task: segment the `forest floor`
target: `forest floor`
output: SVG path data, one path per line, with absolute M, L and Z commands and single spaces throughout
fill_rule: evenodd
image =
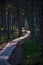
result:
M 5 43 L 0 44 L 0 51 L 6 46 L 8 42 L 3 42 Z
M 23 46 L 23 56 L 26 61 L 26 65 L 42 65 L 41 62 L 42 64 L 41 53 L 41 43 L 42 42 L 38 41 L 34 43 L 30 40 L 32 39 L 28 39 L 24 41 Z
M 26 65 L 42 65 L 41 62 L 42 62 L 41 57 L 41 43 L 42 42 L 38 41 L 34 43 L 32 43 L 31 39 L 28 39 L 24 41 L 23 44 L 23 56 L 26 61 Z M 5 48 L 5 46 L 8 42 L 6 42 L 0 45 L 0 49 L 1 51 L 4 46 Z

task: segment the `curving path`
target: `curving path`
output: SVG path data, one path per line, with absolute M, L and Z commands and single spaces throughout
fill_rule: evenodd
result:
M 3 50 L 0 51 L 0 61 L 2 61 L 0 62 L 1 65 L 4 65 L 4 64 L 1 64 L 1 62 L 3 62 L 3 59 L 5 63 L 7 63 L 7 62 L 5 62 L 5 61 L 8 61 L 9 58 L 9 59 L 12 53 L 13 50 L 14 50 L 14 48 L 15 48 L 18 42 L 22 41 L 24 39 L 30 36 L 30 31 L 26 31 L 27 32 L 24 36 L 18 38 L 13 40 L 10 42 L 3 49 Z M 24 31 L 24 30 L 23 30 Z M 7 64 L 6 64 L 7 65 Z M 9 64 L 8 64 L 9 65 Z

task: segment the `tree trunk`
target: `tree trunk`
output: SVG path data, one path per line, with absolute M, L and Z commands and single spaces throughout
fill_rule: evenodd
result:
M 7 5 L 6 16 L 6 22 L 7 34 L 7 40 L 9 41 L 10 40 L 11 30 L 11 11 L 10 6 L 9 8 Z M 8 1 L 6 1 L 6 3 L 8 6 Z M 9 5 L 10 5 L 10 4 L 9 3 Z
M 18 37 L 22 35 L 22 25 L 21 16 L 20 7 L 21 9 L 20 1 L 18 0 L 16 4 L 16 13 L 17 21 L 16 19 L 17 23 L 18 30 L 19 32 Z
M 36 2 L 33 3 L 33 0 L 30 4 L 30 26 L 31 34 L 31 38 L 33 42 L 36 42 L 36 33 L 35 29 L 36 25 L 36 19 L 35 21 L 36 18 L 34 14 L 35 13 L 37 12 L 35 10 L 34 12 L 34 7 L 35 6 L 36 6 L 34 3 Z M 34 5 L 34 6 L 33 7 L 33 4 L 34 4 Z
M 0 1 L 0 38 L 1 36 L 1 14 L 2 10 L 1 12 L 1 6 L 2 6 Z M 1 42 L 0 41 L 0 43 L 1 43 Z
M 41 57 L 42 56 L 42 58 L 43 58 L 43 8 L 42 8 L 43 7 L 43 2 L 40 0 L 39 6 L 40 5 L 40 11 L 39 11 L 40 13 L 39 13 L 40 33 L 41 33 L 41 46 L 42 46 L 41 54 L 42 53 Z M 43 60 L 43 59 L 42 59 Z

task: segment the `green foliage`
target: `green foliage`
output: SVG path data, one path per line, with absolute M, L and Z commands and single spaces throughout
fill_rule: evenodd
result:
M 41 44 L 38 40 L 36 43 L 31 43 L 33 42 L 29 39 L 27 40 L 23 43 L 23 47 L 24 51 L 23 52 L 23 56 L 26 60 L 26 65 L 32 65 L 37 63 L 41 63 L 39 64 L 41 65 L 42 59 L 41 61 L 40 55 L 41 57 L 41 51 L 40 53 L 41 48 Z
M 17 25 L 13 25 L 13 27 L 11 27 L 10 38 L 10 40 L 12 40 L 16 38 L 17 38 L 18 34 L 18 30 L 16 26 Z M 4 28 L 1 28 L 1 34 L 0 39 L 0 43 L 6 41 L 8 39 L 8 35 L 7 34 L 8 30 Z
M 0 38 L 0 42 L 3 42 L 7 40 L 7 35 L 6 31 L 2 31 L 1 34 Z

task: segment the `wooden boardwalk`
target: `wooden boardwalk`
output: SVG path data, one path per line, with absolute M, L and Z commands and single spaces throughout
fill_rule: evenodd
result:
M 2 59 L 0 59 L 0 65 L 10 65 L 6 60 Z
M 3 49 L 3 50 L 0 51 L 0 65 L 10 65 L 8 62 L 9 59 L 11 55 L 17 44 L 17 43 L 30 36 L 30 31 L 26 31 L 28 32 L 23 36 L 19 38 L 13 40 L 6 45 Z M 20 51 L 20 48 L 19 49 Z M 18 52 L 17 53 L 18 55 Z

